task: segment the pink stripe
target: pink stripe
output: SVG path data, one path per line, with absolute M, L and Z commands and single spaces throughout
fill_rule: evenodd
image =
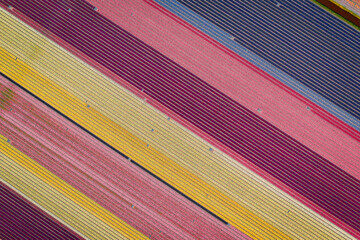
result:
M 131 1 L 127 0 L 122 1 L 110 0 L 112 1 L 87 0 L 99 9 L 100 13 L 118 25 L 178 63 L 196 75 L 232 98 L 247 108 L 255 112 L 259 107 L 262 111 L 260 116 L 269 122 L 354 176 L 360 179 L 360 162 L 356 160 L 360 158 L 360 143 L 324 119 L 328 120 L 332 118 L 314 104 L 308 101 L 304 102 L 296 98 L 291 94 L 281 90 L 270 81 L 270 76 L 263 76 L 254 71 L 255 66 L 244 65 L 245 60 L 238 62 L 223 51 L 209 43 L 185 28 L 145 4 L 140 0 Z M 312 107 L 312 111 L 307 111 L 306 106 Z M 349 157 L 344 159 L 344 154 Z
M 239 62 L 235 61 L 227 54 L 212 45 L 200 40 L 196 35 L 166 17 L 161 15 L 154 9 L 141 2 L 123 1 L 124 5 L 118 8 L 111 7 L 111 2 L 96 3 L 101 13 L 148 44 L 164 53 L 202 78 L 209 83 L 220 89 L 246 107 L 254 110 L 261 106 L 263 118 L 275 125 L 319 153 L 333 161 L 327 151 L 321 152 L 323 140 L 313 143 L 312 140 L 321 140 L 320 136 L 310 134 L 314 131 L 312 123 L 318 121 L 319 129 L 321 136 L 326 136 L 330 132 L 335 132 L 340 139 L 350 146 L 350 150 L 343 148 L 341 152 L 348 151 L 352 157 L 351 149 L 355 149 L 359 145 L 356 141 L 315 115 L 311 115 L 305 110 L 307 105 L 296 99 L 291 94 L 284 92 L 279 92 L 279 89 L 262 76 L 257 74 Z M 135 93 L 142 98 L 146 97 L 149 103 L 161 110 L 174 119 L 234 158 L 284 191 L 341 227 L 346 229 L 354 235 L 359 234 L 339 220 L 293 191 L 263 171 L 195 127 L 149 97 L 131 87 L 123 80 L 98 65 L 54 36 L 50 36 L 58 43 L 65 47 L 90 64 L 94 66 Z M 169 41 L 174 45 L 170 47 L 166 39 L 160 39 L 158 29 L 151 26 L 161 26 L 166 22 L 164 29 L 165 35 L 174 37 L 181 36 L 187 38 L 178 42 Z M 237 84 L 227 87 L 216 80 L 227 79 L 224 74 L 231 74 L 226 81 L 233 82 L 233 78 L 238 78 Z M 212 78 L 204 73 L 204 69 L 199 66 L 209 66 L 209 69 L 218 69 L 211 74 L 218 74 L 218 79 Z M 285 115 L 288 109 L 280 110 L 283 102 L 287 102 L 287 107 L 293 109 L 292 116 Z M 190 47 L 201 50 L 199 54 L 189 54 L 182 52 Z M 272 93 L 270 96 L 258 94 L 251 94 L 255 89 Z M 331 149 L 338 149 L 343 147 L 335 141 L 330 141 Z M 211 61 L 215 57 L 223 64 L 228 63 L 227 67 L 217 65 Z M 245 71 L 249 78 L 240 78 L 237 74 Z M 353 171 L 357 166 L 350 168 L 345 162 L 346 171 Z M 126 17 L 132 12 L 135 20 Z M 199 64 L 199 61 L 207 59 L 208 62 Z M 243 95 L 241 99 L 237 95 L 240 91 Z M 303 124 L 306 120 L 308 125 L 302 126 L 297 124 Z M 272 96 L 275 91 L 277 97 Z M 308 114 L 305 118 L 301 114 Z M 339 162 L 334 164 L 341 164 L 342 158 Z M 121 15 L 125 18 L 118 19 Z M 230 92 L 233 88 L 237 91 Z M 190 64 L 192 61 L 198 64 Z M 191 56 L 196 59 L 191 60 Z
M 202 237 L 209 238 L 214 237 L 218 239 L 250 239 L 233 227 L 225 225 L 178 194 L 156 180 L 75 126 L 16 87 L 1 78 L 0 83 L 0 91 L 6 87 L 13 90 L 16 94 L 7 110 L 1 110 L 1 115 L 6 119 L 0 122 L 2 133 L 11 140 L 12 144 L 47 168 L 55 174 L 78 189 L 146 235 L 154 238 L 167 239 L 171 238 L 180 239 L 192 239 Z

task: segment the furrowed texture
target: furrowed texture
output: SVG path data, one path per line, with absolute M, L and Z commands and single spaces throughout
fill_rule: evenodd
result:
M 360 239 L 360 120 L 357 115 L 357 83 L 360 34 L 351 25 L 349 21 L 311 0 L 253 2 L 247 1 L 117 0 L 42 0 L 32 1 L 0 0 L 0 210 L 0 239 L 287 239 Z
M 65 3 L 54 1 L 40 1 L 36 3 L 28 1 L 1 1 L 13 6 L 47 29 L 76 47 L 138 88 L 146 91 L 149 95 L 214 137 L 226 145 L 332 214 L 356 229 L 360 231 L 359 181 L 285 134 L 192 74 L 110 22 L 97 13 L 88 5 L 73 2 Z M 352 102 L 356 102 L 358 97 L 350 82 L 346 82 L 349 87 L 347 96 L 353 96 Z M 347 70 L 351 65 L 340 65 L 349 76 L 354 76 L 354 70 Z M 349 111 L 356 116 L 356 112 L 353 106 Z M 349 55 L 347 60 L 354 63 L 353 57 Z M 90 23 L 85 20 L 90 18 L 94 20 Z M 73 9 L 69 14 L 68 8 Z M 344 193 L 344 188 L 349 190 Z M 107 32 L 102 31 L 106 28 Z
M 173 19 L 193 32 L 200 36 L 208 42 L 227 53 L 234 59 L 245 64 L 257 73 L 268 78 L 270 83 L 280 88 L 308 105 L 313 112 L 346 133 L 358 140 L 360 140 L 359 132 L 360 128 L 360 122 L 353 116 L 332 103 L 326 99 L 276 67 L 267 61 L 235 41 L 235 37 L 199 15 L 175 0 L 145 0 L 147 3 Z M 87 0 L 90 2 L 98 2 L 98 0 Z M 335 31 L 331 35 L 335 35 L 339 33 Z M 270 90 L 263 92 L 268 94 Z M 256 98 L 262 95 L 257 94 Z M 289 113 L 289 109 L 284 112 Z M 275 104 L 277 107 L 282 105 Z M 253 91 L 258 88 L 252 88 Z M 223 88 L 216 87 L 220 90 Z M 248 60 L 251 64 L 247 63 Z M 221 60 L 218 64 L 222 62 Z
M 191 26 L 185 24 L 181 25 L 174 21 L 168 21 L 161 28 L 157 27 L 170 16 L 177 21 L 181 20 L 173 16 L 155 3 L 131 0 L 119 2 L 115 0 L 104 1 L 98 0 L 89 0 L 89 2 L 101 10 L 101 14 L 138 37 L 145 42 L 197 75 L 210 84 L 249 109 L 259 114 L 263 118 L 335 164 L 360 180 L 360 165 L 357 161 L 360 157 L 359 149 L 360 142 L 345 133 L 328 121 L 326 112 L 311 102 L 303 98 L 299 100 L 294 97 L 293 91 L 289 93 L 272 83 L 277 80 L 258 72 L 242 59 L 231 54 L 223 49 L 217 44 L 216 46 L 201 40 L 209 38 L 200 35 L 199 30 L 195 33 L 188 30 Z M 217 144 L 212 142 L 210 138 L 185 123 L 181 123 L 189 129 L 230 155 L 231 153 Z M 171 115 L 171 112 L 161 109 L 165 113 Z M 126 16 L 131 11 L 133 16 Z M 263 109 L 260 114 L 257 108 Z M 85 61 L 92 62 L 82 56 Z
M 205 4 L 205 1 L 186 1 L 180 0 L 178 1 L 234 36 L 234 40 L 260 56 L 290 75 L 303 84 L 321 95 L 354 116 L 359 119 L 360 113 L 358 106 L 360 99 L 358 82 L 360 71 L 359 61 L 360 51 L 359 45 L 360 33 L 337 18 L 328 14 L 324 14 L 322 9 L 315 5 L 310 1 L 279 1 L 279 7 L 276 1 L 269 1 L 264 4 L 260 3 L 254 4 L 250 1 L 239 2 L 228 0 L 214 4 Z M 337 34 L 336 38 L 331 34 Z M 318 34 L 319 30 L 323 34 Z
M 315 0 L 315 2 L 320 4 L 325 7 L 330 11 L 347 21 L 354 26 L 359 29 L 360 29 L 360 20 L 359 16 L 360 8 L 359 2 L 351 0 L 339 0 L 335 1 L 331 0 Z
M 85 196 L 57 177 L 24 154 L 12 146 L 6 141 L 0 139 L 0 163 L 2 167 L 0 170 L 0 178 L 8 184 L 17 189 L 29 198 L 36 202 L 44 208 L 50 211 L 58 217 L 88 238 L 105 239 L 124 239 L 129 238 L 147 239 L 142 235 Z
M 101 139 L 186 195 L 235 227 L 254 238 L 271 238 L 275 239 L 288 238 L 289 234 L 293 238 L 309 238 L 313 236 L 332 239 L 351 237 L 343 231 L 292 199 L 228 157 L 218 151 L 213 152 L 209 151 L 210 145 L 179 126 L 138 98 L 129 93 L 97 72 L 81 63 L 40 35 L 20 24 L 8 15 L 4 14 L 2 19 L 13 27 L 9 29 L 4 29 L 6 37 L 0 44 L 13 53 L 2 51 L 3 64 L 0 70 L 8 77 Z M 29 64 L 45 75 L 38 73 L 25 64 Z M 16 39 L 10 43 L 7 38 Z M 54 65 L 45 64 L 50 62 Z
M 4 240 L 9 239 L 64 239 L 68 240 L 83 239 L 65 226 L 48 215 L 26 200 L 3 183 L 0 181 L 0 230 L 0 238 Z
M 158 239 L 200 238 L 235 239 L 249 239 L 233 227 L 229 227 L 209 214 L 197 207 L 174 191 L 170 191 L 166 185 L 160 183 L 153 178 L 146 176 L 145 172 L 132 164 L 126 159 L 112 150 L 104 146 L 87 134 L 80 131 L 76 126 L 55 113 L 3 78 L 0 82 L 0 90 L 11 90 L 14 94 L 12 101 L 7 105 L 7 111 L 1 111 L 0 129 L 4 129 L 1 133 L 11 140 L 11 144 L 86 195 L 147 236 Z
M 1 51 L 1 57 L 3 61 L 0 70 L 30 91 L 35 93 L 39 97 L 70 118 L 95 134 L 114 147 L 159 176 L 167 182 L 181 191 L 217 215 L 226 220 L 249 235 L 256 238 L 270 237 L 276 239 L 288 239 L 287 236 L 228 197 L 190 172 L 163 155 L 150 146 L 133 135 L 127 132 L 109 119 L 92 108 L 88 109 L 86 104 L 65 91 L 54 83 L 36 73 L 18 60 L 16 60 L 5 52 Z M 48 93 L 49 88 L 53 89 L 51 94 Z

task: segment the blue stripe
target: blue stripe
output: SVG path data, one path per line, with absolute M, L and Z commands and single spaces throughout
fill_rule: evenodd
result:
M 360 40 L 360 34 L 352 27 L 332 16 L 317 6 L 309 2 L 306 6 L 304 2 L 294 1 L 288 6 L 286 1 L 280 1 L 280 8 L 273 0 L 260 4 L 253 1 L 249 4 L 244 1 L 234 3 L 233 1 L 223 1 L 219 10 L 225 12 L 211 16 L 215 9 L 209 5 L 202 5 L 201 1 L 154 0 L 159 4 L 213 38 L 253 64 L 260 68 L 356 129 L 360 131 L 360 120 L 353 116 L 358 116 L 359 112 L 354 102 L 360 102 L 358 81 L 348 80 L 359 78 L 359 63 L 357 59 L 359 46 L 353 43 Z M 206 10 L 200 10 L 203 17 L 183 5 L 187 5 L 197 11 L 194 6 L 202 6 Z M 348 34 L 346 41 L 335 34 L 341 32 Z M 338 20 L 327 24 L 327 28 L 319 29 L 328 21 L 332 21 L 332 17 Z M 338 82 L 338 86 L 330 86 L 329 78 L 333 83 Z M 231 9 L 236 9 L 237 14 L 230 14 Z M 345 88 L 346 93 L 341 93 L 341 88 Z M 320 54 L 327 54 L 326 59 Z M 237 19 L 229 19 L 235 15 Z M 235 40 L 231 40 L 232 36 L 236 36 Z M 344 80 L 343 74 L 349 79 Z M 230 10 L 224 7 L 231 6 Z M 212 23 L 204 17 L 211 19 Z M 319 19 L 315 18 L 318 13 Z M 217 6 L 221 5 L 217 1 Z M 340 62 L 339 57 L 343 57 Z M 338 95 L 343 95 L 340 99 Z M 347 112 L 339 107 L 343 107 Z M 233 25 L 237 20 L 237 24 Z
M 315 22 L 317 26 L 329 33 L 335 38 L 340 40 L 357 51 L 360 51 L 360 36 L 357 30 L 353 27 L 346 23 L 345 23 L 340 19 L 331 15 L 324 9 L 319 7 L 311 1 L 295 1 L 285 6 L 299 15 L 303 18 L 310 22 Z M 279 0 L 280 3 L 286 4 L 287 0 Z

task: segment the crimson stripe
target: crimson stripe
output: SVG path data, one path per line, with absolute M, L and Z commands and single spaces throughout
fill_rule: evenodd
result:
M 356 229 L 360 231 L 359 181 L 317 154 L 293 139 L 192 74 L 131 35 L 94 11 L 87 3 L 70 1 L 66 3 L 48 0 L 38 1 L 38 5 L 29 1 L 1 1 L 12 5 L 37 22 L 111 70 L 138 88 L 143 89 L 152 97 L 177 113 L 201 129 L 266 171 L 279 179 L 289 186 Z M 68 12 L 69 7 L 72 11 Z
M 0 183 L 0 229 L 1 239 L 82 239 L 82 238 L 66 227 L 42 211 L 26 200 L 2 183 Z

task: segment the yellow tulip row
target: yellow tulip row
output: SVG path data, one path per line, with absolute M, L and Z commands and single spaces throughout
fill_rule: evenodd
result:
M 90 199 L 59 178 L 11 145 L 4 138 L 0 138 L 0 177 L 5 183 L 19 191 L 34 202 L 54 215 L 67 225 L 74 229 L 84 237 L 91 239 L 147 239 L 146 237 Z
M 211 145 L 163 114 L 153 107 L 43 36 L 5 11 L 0 11 L 0 33 L 2 37 L 0 41 L 0 70 L 16 82 L 98 137 L 135 161 L 200 204 L 254 239 L 343 239 L 351 239 L 351 236 L 314 212 L 278 189 L 225 154 L 220 151 L 209 151 Z

